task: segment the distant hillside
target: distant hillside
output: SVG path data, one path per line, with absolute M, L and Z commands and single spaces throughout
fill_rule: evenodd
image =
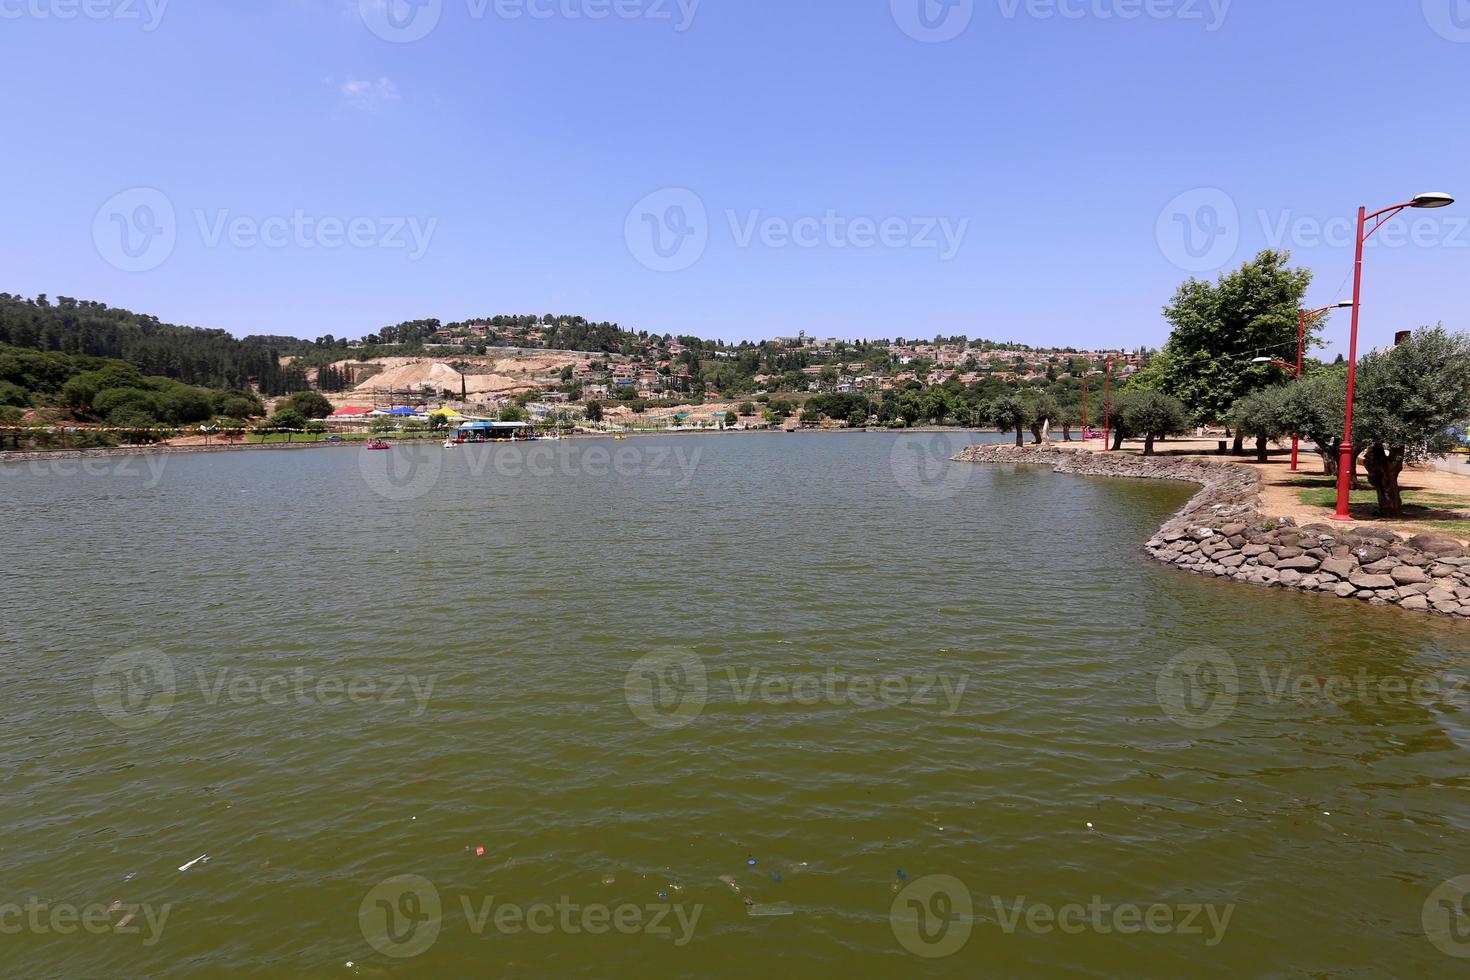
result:
M 414 320 L 380 328 L 357 341 L 327 335 L 312 341 L 276 335 L 251 335 L 239 340 L 223 330 L 167 324 L 152 316 L 67 297 L 31 299 L 0 293 L 0 343 L 39 351 L 120 359 L 143 374 L 216 389 L 256 389 L 269 398 L 309 389 L 313 376 L 322 391 L 341 392 L 364 380 L 332 365 L 396 357 L 485 357 L 506 349 L 584 352 L 629 357 L 686 378 L 679 390 L 710 385 L 729 392 L 750 392 L 771 384 L 806 391 L 813 379 L 802 376 L 828 366 L 864 366 L 869 373 L 898 376 L 907 365 L 923 378 L 933 369 L 944 372 L 1005 369 L 1028 377 L 1044 372 L 1048 377 L 1090 369 L 1096 356 L 1066 357 L 1071 351 L 1034 350 L 1026 345 L 937 336 L 933 341 L 816 339 L 805 336 L 739 343 L 633 330 L 571 314 L 504 314 L 447 323 L 434 319 Z
M 311 343 L 287 338 L 252 338 L 242 342 L 223 330 L 172 325 L 150 316 L 93 302 L 58 296 L 54 303 L 42 294 L 33 299 L 0 293 L 0 344 L 62 354 L 112 358 L 127 362 L 145 376 L 160 376 L 215 389 L 243 389 L 255 382 L 266 395 L 282 394 L 307 387 L 303 371 L 279 365 L 279 355 L 312 348 Z M 273 341 L 284 341 L 292 346 L 284 349 Z

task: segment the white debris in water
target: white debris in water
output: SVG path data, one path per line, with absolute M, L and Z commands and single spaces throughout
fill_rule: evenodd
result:
M 207 863 L 210 856 L 206 853 L 179 866 L 178 871 L 183 872 L 188 870 L 197 864 L 202 863 Z

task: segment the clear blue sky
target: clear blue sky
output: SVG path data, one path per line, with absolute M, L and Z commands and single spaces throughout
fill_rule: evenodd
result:
M 457 319 L 499 312 L 573 312 L 631 327 L 736 340 L 797 332 L 850 337 L 969 335 L 1042 344 L 1159 345 L 1167 331 L 1158 311 L 1191 265 L 1236 264 L 1275 239 L 1318 273 L 1312 301 L 1338 299 L 1352 261 L 1346 221 L 1360 203 L 1376 207 L 1434 189 L 1470 199 L 1466 81 L 1470 67 L 1470 8 L 1460 0 L 1376 3 L 1326 0 L 880 0 L 700 0 L 625 0 L 385 0 L 70 0 L 0 0 L 0 76 L 6 97 L 6 151 L 0 155 L 0 290 L 93 298 L 185 323 L 249 332 L 352 336 L 412 317 Z M 1418 241 L 1369 251 L 1364 330 L 1370 346 L 1426 321 L 1470 327 L 1470 203 L 1428 215 Z M 296 232 L 278 221 L 298 214 L 344 225 Z M 328 247 L 356 218 L 358 243 Z M 1194 258 L 1183 244 L 1184 221 L 1193 222 Z

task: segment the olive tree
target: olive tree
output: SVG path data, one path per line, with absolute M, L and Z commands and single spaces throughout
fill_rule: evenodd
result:
M 1322 461 L 1324 475 L 1336 475 L 1342 436 L 1346 397 L 1346 368 L 1334 366 L 1308 375 L 1287 387 L 1281 395 L 1280 419 L 1284 433 L 1296 433 L 1311 440 Z
M 1045 392 L 1031 392 L 1021 397 L 1030 418 L 1029 426 L 1035 444 L 1041 444 L 1043 440 L 1043 431 L 1048 424 L 1058 421 L 1062 411 L 1055 398 Z
M 989 411 L 990 422 L 1003 431 L 1015 430 L 1016 447 L 1024 447 L 1024 431 L 1031 418 L 1028 408 L 1021 400 L 1011 396 L 1003 396 L 991 404 Z
M 1256 445 L 1256 455 L 1258 462 L 1265 463 L 1268 459 L 1268 443 L 1290 430 L 1283 422 L 1283 402 L 1286 388 L 1271 388 L 1258 391 L 1237 400 L 1233 405 L 1228 416 L 1230 423 L 1240 437 L 1254 437 Z
M 1445 455 L 1456 443 L 1449 430 L 1470 423 L 1470 334 L 1451 334 L 1441 326 L 1421 329 L 1396 347 L 1370 352 L 1358 364 L 1356 436 L 1366 448 L 1364 467 L 1377 496 L 1380 516 L 1399 517 L 1403 509 L 1399 477 L 1405 463 Z
M 1188 430 L 1189 420 L 1185 406 L 1177 399 L 1156 391 L 1144 390 L 1125 394 L 1119 415 L 1120 421 L 1120 434 L 1125 430 L 1145 439 L 1144 456 L 1155 455 L 1155 442 L 1158 438 L 1184 434 Z

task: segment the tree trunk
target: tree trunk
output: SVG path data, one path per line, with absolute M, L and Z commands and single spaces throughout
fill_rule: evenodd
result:
M 1017 424 L 1015 429 L 1016 439 L 1016 446 L 1019 448 L 1024 448 L 1024 430 L 1022 424 Z
M 1155 453 L 1155 435 L 1151 433 L 1145 435 L 1144 457 L 1152 457 Z
M 1322 460 L 1324 476 L 1336 476 L 1340 449 L 1340 440 L 1319 434 L 1312 436 L 1316 451 Z
M 1256 449 L 1257 461 L 1260 463 L 1268 463 L 1268 441 L 1266 437 L 1262 436 L 1258 436 L 1256 442 Z
M 1393 518 L 1402 516 L 1403 506 L 1399 479 L 1404 463 L 1404 447 L 1396 447 L 1390 450 L 1377 442 L 1364 455 L 1364 467 L 1377 496 L 1379 516 Z
M 1064 422 L 1063 424 L 1064 442 L 1072 442 L 1070 433 L 1071 429 L 1071 422 Z
M 1244 448 L 1244 434 L 1239 432 L 1235 432 L 1232 450 L 1232 454 L 1236 456 L 1241 456 L 1245 455 Z
M 1031 426 L 1031 430 L 1033 438 L 1033 444 L 1037 445 L 1041 444 L 1043 440 L 1042 435 L 1042 422 L 1033 422 Z
M 1112 446 L 1113 451 L 1121 451 L 1124 439 L 1124 432 L 1120 429 L 1114 430 L 1113 448 Z

